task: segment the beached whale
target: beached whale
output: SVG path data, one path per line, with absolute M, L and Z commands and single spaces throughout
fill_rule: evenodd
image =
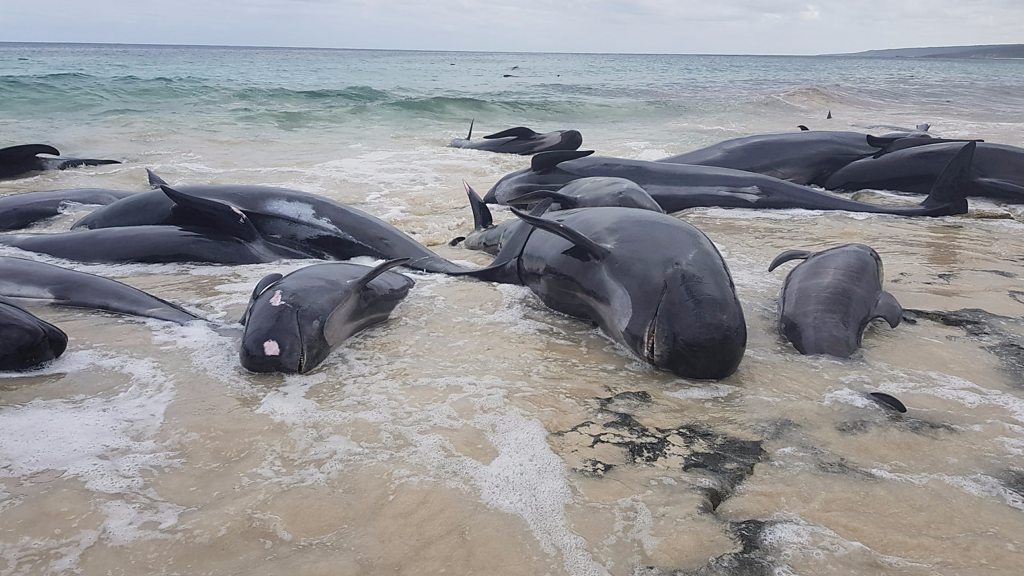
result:
M 700 230 L 681 220 L 659 212 L 613 207 L 581 208 L 537 216 L 540 205 L 531 215 L 512 209 L 528 226 L 518 227 L 491 265 L 467 274 L 481 279 L 528 286 L 549 308 L 596 323 L 606 335 L 657 368 L 691 379 L 722 379 L 736 371 L 746 348 L 746 328 L 743 313 L 728 268 L 715 246 Z
M 929 196 L 918 206 L 906 207 L 886 206 L 860 202 L 762 174 L 724 168 L 589 156 L 593 151 L 547 152 L 533 156 L 530 167 L 504 176 L 493 186 L 484 198 L 485 202 L 505 204 L 507 200 L 535 190 L 556 190 L 576 179 L 591 176 L 615 176 L 631 180 L 647 191 L 667 213 L 698 207 L 734 207 L 738 208 L 832 210 L 913 216 L 940 216 L 966 213 L 967 209 L 965 182 L 976 143 L 963 144 L 936 181 Z
M 373 268 L 351 263 L 327 263 L 308 266 L 286 275 L 274 274 L 267 276 L 257 284 L 243 319 L 245 325 L 240 352 L 240 360 L 243 367 L 252 372 L 306 373 L 314 369 L 344 340 L 370 326 L 386 321 L 394 309 L 415 284 L 409 277 L 389 270 L 405 263 L 404 258 L 385 262 Z
M 6 231 L 22 229 L 39 221 L 59 215 L 64 210 L 73 205 L 106 205 L 131 195 L 135 192 L 92 188 L 30 192 L 0 196 L 0 231 Z
M 939 142 L 895 151 L 855 161 L 833 173 L 822 185 L 831 190 L 884 189 L 915 193 L 927 193 L 944 168 L 959 151 L 958 144 Z M 988 197 L 1015 203 L 1024 203 L 1024 148 L 1006 145 L 987 143 L 978 143 L 968 177 L 966 187 L 968 196 Z
M 121 162 L 114 160 L 71 158 L 39 158 L 40 154 L 59 156 L 60 152 L 54 147 L 41 144 L 30 144 L 0 148 L 0 179 L 12 178 L 36 171 L 49 170 L 61 170 L 74 167 L 118 164 Z
M 189 185 L 172 188 L 150 171 L 150 182 L 162 189 L 142 192 L 96 210 L 74 224 L 73 228 L 96 229 L 150 225 L 168 225 L 209 228 L 221 232 L 241 233 L 240 225 L 244 224 L 244 237 L 251 239 L 254 233 L 264 243 L 313 258 L 342 260 L 364 255 L 382 259 L 409 258 L 406 267 L 431 272 L 458 271 L 462 268 L 442 258 L 393 226 L 365 212 L 320 196 L 290 189 L 262 186 L 238 185 Z
M 708 147 L 662 159 L 658 162 L 722 167 L 762 174 L 800 184 L 822 185 L 831 174 L 850 163 L 882 152 L 899 140 L 903 146 L 933 143 L 937 140 L 927 136 L 911 137 L 900 135 L 877 137 L 857 132 L 835 131 L 802 131 L 797 132 L 753 135 L 727 140 Z
M 4 299 L 0 299 L 0 370 L 26 370 L 58 357 L 67 349 L 67 335 L 55 326 L 38 318 L 24 309 Z
M 545 151 L 560 150 L 577 150 L 582 144 L 582 134 L 575 130 L 562 130 L 545 133 L 538 133 L 526 127 L 516 127 L 485 136 L 475 142 L 471 140 L 473 128 L 472 122 L 466 139 L 453 139 L 448 146 L 455 148 L 463 148 L 510 154 L 529 155 Z
M 176 305 L 114 280 L 45 263 L 14 257 L 0 256 L 0 297 L 16 302 L 44 303 L 70 307 L 102 310 L 117 313 L 158 319 L 183 324 L 200 319 Z
M 185 263 L 246 264 L 263 263 L 292 258 L 308 258 L 308 254 L 265 242 L 257 236 L 245 238 L 234 230 L 220 231 L 208 228 L 197 228 L 166 225 L 154 225 L 96 229 L 47 234 L 0 234 L 0 244 L 74 261 L 88 263 Z
M 552 200 L 551 211 L 584 207 L 626 207 L 663 212 L 660 206 L 641 188 L 631 181 L 620 178 L 593 177 L 577 179 L 556 191 L 542 190 L 523 194 L 510 199 L 510 205 L 525 207 L 546 199 Z M 467 249 L 484 251 L 496 255 L 500 250 L 503 239 L 507 237 L 512 229 L 523 224 L 522 220 L 514 219 L 495 225 L 491 213 L 483 201 L 468 183 L 463 182 L 474 218 L 474 230 L 467 235 L 454 238 L 449 245 L 456 245 L 462 241 Z
M 849 244 L 816 253 L 791 249 L 776 257 L 769 266 L 769 272 L 786 262 L 796 259 L 804 260 L 787 275 L 780 299 L 780 332 L 803 354 L 826 354 L 839 357 L 848 357 L 860 348 L 864 329 L 874 318 L 884 318 L 893 329 L 901 322 L 902 308 L 893 296 L 882 289 L 883 271 L 881 259 L 875 250 L 863 244 Z

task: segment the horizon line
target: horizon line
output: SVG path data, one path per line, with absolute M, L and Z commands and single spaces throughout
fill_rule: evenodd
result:
M 856 52 L 804 54 L 740 53 L 656 52 L 607 52 L 531 51 L 475 50 L 404 48 L 362 48 L 315 46 L 279 46 L 244 44 L 197 44 L 163 43 L 105 42 L 59 41 L 0 41 L 0 45 L 66 45 L 89 46 L 124 46 L 162 48 L 239 48 L 281 50 L 319 50 L 342 51 L 395 52 L 425 52 L 487 54 L 538 54 L 583 55 L 668 56 L 727 56 L 747 57 L 751 56 L 774 57 L 801 57 L 848 56 L 890 50 L 908 50 L 962 48 L 973 47 L 980 48 L 1014 46 L 1024 45 L 1019 43 L 937 46 L 922 46 L 891 48 L 875 48 Z

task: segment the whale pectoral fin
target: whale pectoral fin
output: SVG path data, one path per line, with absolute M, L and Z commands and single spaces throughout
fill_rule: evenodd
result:
M 390 269 L 400 266 L 407 263 L 412 259 L 409 258 L 399 258 L 386 261 L 378 265 L 365 274 L 364 276 L 355 281 L 357 290 L 361 290 L 367 286 L 371 281 Z
M 474 229 L 477 230 L 487 229 L 493 226 L 493 217 L 483 200 L 467 182 L 463 181 L 464 187 L 469 200 L 474 219 Z
M 202 218 L 208 226 L 221 232 L 225 232 L 247 241 L 253 241 L 260 238 L 260 234 L 246 215 L 239 209 L 229 204 L 192 195 L 174 189 L 162 184 L 161 189 L 175 204 L 176 208 L 194 213 Z
M 911 148 L 935 144 L 959 142 L 984 142 L 980 139 L 951 139 L 935 138 L 928 136 L 877 137 L 868 136 L 868 141 L 869 145 L 882 148 L 871 157 L 877 159 L 887 154 Z M 880 143 L 886 141 L 891 140 L 889 143 L 882 145 L 872 143 L 872 138 L 876 142 Z
M 610 250 L 587 237 L 583 234 L 569 227 L 563 223 L 524 213 L 513 207 L 512 212 L 518 217 L 532 226 L 559 236 L 572 243 L 574 247 L 565 253 L 583 260 L 594 259 L 600 260 L 610 255 Z
M 892 294 L 882 291 L 875 304 L 872 314 L 872 318 L 882 318 L 893 328 L 897 327 L 900 323 L 903 315 L 903 310 L 901 306 Z
M 594 150 L 573 150 L 571 151 L 553 151 L 541 152 L 532 156 L 531 163 L 531 170 L 534 172 L 543 172 L 552 168 L 563 162 L 581 158 L 594 154 Z
M 496 139 L 509 137 L 513 137 L 517 139 L 533 137 L 539 135 L 534 131 L 526 127 L 516 127 L 481 137 L 484 139 Z
M 920 205 L 929 208 L 948 206 L 956 208 L 949 213 L 966 213 L 968 209 L 966 197 L 969 191 L 970 183 L 970 173 L 977 144 L 974 142 L 967 142 L 943 169 L 935 181 L 928 195 Z
M 540 190 L 520 193 L 511 195 L 506 199 L 505 204 L 512 206 L 522 206 L 530 204 L 546 198 L 549 198 L 558 203 L 562 209 L 572 209 L 578 206 L 576 199 L 556 191 Z
M 170 185 L 167 182 L 150 169 L 146 167 L 146 171 L 149 185 L 151 189 L 158 189 L 162 186 Z
M 276 282 L 283 278 L 283 275 L 279 273 L 274 273 L 266 276 L 259 281 L 255 287 L 250 298 L 250 300 L 242 317 L 239 322 L 244 325 L 246 324 L 253 304 L 258 297 Z
M 780 265 L 791 260 L 798 259 L 805 259 L 813 254 L 813 252 L 801 250 L 787 250 L 776 257 L 770 264 L 768 269 L 769 273 Z

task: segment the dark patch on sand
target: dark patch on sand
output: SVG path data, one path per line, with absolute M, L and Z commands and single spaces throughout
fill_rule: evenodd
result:
M 606 398 L 599 398 L 599 421 L 586 421 L 565 432 L 556 433 L 562 435 L 573 432 L 590 437 L 590 448 L 605 443 L 625 450 L 625 460 L 628 465 L 679 467 L 684 471 L 707 475 L 712 481 L 712 486 L 703 488 L 707 497 L 707 508 L 712 511 L 728 498 L 739 484 L 753 473 L 755 465 L 766 456 L 762 440 L 745 440 L 719 433 L 705 426 L 697 424 L 683 424 L 673 428 L 648 427 L 626 411 L 634 411 L 648 404 L 652 400 L 647 392 L 625 392 Z M 587 464 L 578 470 L 585 475 L 600 477 L 610 469 L 610 465 L 593 460 L 602 466 Z
M 836 426 L 836 430 L 847 434 L 854 435 L 866 433 L 874 427 L 896 428 L 900 430 L 933 437 L 939 432 L 954 433 L 958 432 L 957 428 L 950 424 L 939 422 L 932 422 L 899 414 L 887 413 L 885 420 L 871 420 L 863 419 L 840 422 Z
M 713 558 L 705 565 L 695 570 L 682 570 L 662 569 L 655 567 L 647 567 L 638 571 L 638 575 L 647 576 L 771 576 L 775 574 L 776 566 L 765 554 L 762 548 L 764 531 L 774 523 L 760 520 L 748 520 L 740 522 L 729 522 L 730 533 L 740 549 Z
M 916 323 L 916 319 L 921 318 L 949 326 L 961 328 L 971 337 L 980 341 L 983 348 L 997 357 L 1002 364 L 1004 371 L 1010 375 L 1012 383 L 1017 387 L 1024 387 L 1024 324 L 1023 320 L 993 314 L 981 309 L 964 309 L 953 311 L 931 311 L 906 309 L 904 313 L 904 319 L 911 323 Z

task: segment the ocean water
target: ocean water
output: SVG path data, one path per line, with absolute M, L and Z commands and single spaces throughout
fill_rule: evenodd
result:
M 37 372 L 0 375 L 0 574 L 631 574 L 799 574 L 1016 575 L 1024 559 L 1024 386 L 1019 365 L 1024 338 L 1024 217 L 1020 208 L 973 199 L 967 216 L 927 219 L 802 211 L 694 210 L 677 215 L 703 229 L 718 245 L 732 270 L 748 322 L 749 344 L 739 372 L 720 383 L 690 381 L 652 370 L 584 323 L 549 311 L 525 289 L 416 273 L 417 286 L 388 322 L 351 339 L 309 376 L 255 376 L 238 367 L 239 318 L 256 280 L 306 265 L 298 260 L 257 266 L 85 265 L 42 259 L 113 277 L 184 305 L 213 322 L 184 327 L 57 308 L 33 308 L 70 334 L 68 353 Z M 1024 62 L 783 57 L 452 53 L 235 48 L 0 44 L 0 146 L 43 141 L 72 156 L 122 159 L 125 163 L 0 182 L 0 194 L 80 186 L 144 190 L 146 166 L 173 183 L 276 184 L 325 195 L 381 216 L 448 258 L 485 264 L 488 258 L 446 244 L 472 226 L 461 180 L 483 192 L 502 175 L 526 165 L 527 159 L 443 147 L 475 119 L 477 136 L 522 124 L 541 131 L 575 127 L 598 153 L 652 160 L 745 134 L 810 128 L 876 131 L 928 122 L 936 134 L 1024 146 Z M 861 354 L 848 360 L 800 356 L 775 333 L 776 301 L 786 270 L 765 273 L 768 262 L 785 248 L 818 249 L 848 241 L 875 246 L 885 262 L 886 286 L 906 308 L 951 311 L 977 307 L 997 316 L 968 330 L 926 319 L 868 329 Z M 894 393 L 911 409 L 897 418 L 865 398 L 870 390 Z M 38 227 L 40 232 L 60 232 L 89 209 L 84 207 Z M 871 202 L 907 202 L 891 194 L 864 192 Z

